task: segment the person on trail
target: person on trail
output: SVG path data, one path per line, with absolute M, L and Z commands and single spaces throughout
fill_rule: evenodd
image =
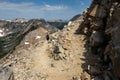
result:
M 46 39 L 47 40 L 49 40 L 49 34 L 47 32 Z

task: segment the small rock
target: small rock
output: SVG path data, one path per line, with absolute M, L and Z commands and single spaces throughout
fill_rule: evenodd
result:
M 57 44 L 54 49 L 54 53 L 59 54 L 59 53 L 63 53 L 64 51 L 64 50 L 60 44 Z
M 80 77 L 81 79 L 82 80 L 91 80 L 91 79 L 90 75 L 86 72 L 85 72 L 83 73 L 82 73 Z
M 68 27 L 67 30 L 68 31 L 72 30 Z
M 26 41 L 26 42 L 23 43 L 26 45 L 28 45 L 30 43 Z
M 78 80 L 77 77 L 73 76 L 72 80 Z
M 98 67 L 96 66 L 92 66 L 88 65 L 88 69 L 89 73 L 93 75 L 97 75 L 102 73 Z
M 69 21 L 68 25 L 69 27 L 72 23 L 72 21 Z
M 103 29 L 104 23 L 103 25 L 103 20 L 98 18 L 94 20 L 92 24 L 91 22 L 92 26 L 90 27 L 94 30 L 98 30 Z
M 40 36 L 36 36 L 35 40 L 36 39 L 40 39 L 42 37 Z

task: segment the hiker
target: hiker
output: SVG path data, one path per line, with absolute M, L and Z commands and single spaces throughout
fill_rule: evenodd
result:
M 49 40 L 49 34 L 47 32 L 46 39 L 47 40 Z

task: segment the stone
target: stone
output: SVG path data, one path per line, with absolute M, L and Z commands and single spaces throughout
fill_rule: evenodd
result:
M 111 61 L 110 58 L 112 47 L 110 44 L 106 46 L 104 53 L 104 61 L 108 63 L 109 62 Z
M 83 72 L 80 77 L 81 79 L 82 80 L 91 80 L 91 79 L 90 75 L 86 72 Z
M 76 30 L 76 34 L 84 34 L 85 30 L 86 27 L 88 29 L 89 24 L 90 26 L 90 20 L 86 19 L 87 20 L 82 21 L 80 25 L 79 24 L 79 29 Z
M 57 44 L 57 46 L 56 44 L 53 52 L 53 56 L 55 60 L 65 59 L 65 55 L 64 50 L 60 44 Z
M 105 18 L 107 16 L 106 11 L 107 10 L 103 9 L 105 8 L 99 5 L 95 5 L 90 14 L 90 16 L 96 17 L 99 18 Z
M 101 18 L 105 18 L 107 16 L 107 12 L 104 7 L 100 6 L 99 9 L 98 17 Z
M 98 75 L 102 73 L 100 70 L 100 68 L 96 66 L 88 66 L 88 70 L 90 74 L 94 75 Z
M 104 80 L 101 76 L 99 77 L 100 76 L 97 76 L 91 80 Z
M 30 43 L 26 41 L 26 42 L 23 43 L 26 45 L 30 44 Z
M 64 51 L 64 50 L 60 44 L 56 44 L 58 45 L 55 45 L 54 52 L 56 54 L 63 53 Z
M 73 75 L 72 80 L 78 80 L 78 79 L 75 75 L 74 77 Z
M 69 21 L 68 24 L 68 26 L 71 26 L 72 22 L 73 21 Z
M 8 66 L 7 67 L 1 68 L 0 71 L 0 80 L 14 80 L 14 77 L 12 69 Z
M 95 5 L 91 11 L 90 16 L 94 16 L 95 18 L 99 5 Z
M 68 31 L 72 30 L 68 27 L 67 30 Z
M 95 19 L 91 25 L 91 29 L 95 30 L 99 30 L 103 29 L 104 24 L 102 19 L 96 18 L 98 19 Z
M 110 71 L 105 71 L 103 75 L 104 80 L 117 80 L 114 76 Z
M 91 46 L 101 46 L 104 42 L 104 33 L 99 31 L 94 31 L 92 35 L 91 36 L 90 40 L 91 44 Z
M 35 40 L 36 39 L 40 39 L 42 37 L 40 36 L 36 36 Z

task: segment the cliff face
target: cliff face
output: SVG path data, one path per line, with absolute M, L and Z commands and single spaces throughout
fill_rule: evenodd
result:
M 102 61 L 105 66 L 107 65 L 110 69 L 111 73 L 113 73 L 116 78 L 119 79 L 120 77 L 120 68 L 119 70 L 120 64 L 120 37 L 119 39 L 120 31 L 120 5 L 119 0 L 93 0 L 91 5 L 89 9 L 85 12 L 83 13 L 84 19 L 84 20 L 81 24 L 78 30 L 77 29 L 77 33 L 82 33 L 86 35 L 87 39 L 87 45 L 89 45 L 89 50 L 92 53 L 100 56 Z M 87 30 L 85 33 L 85 29 Z M 115 78 L 112 79 L 113 80 L 115 80 Z M 111 79 L 107 79 L 110 80 L 111 80 Z

